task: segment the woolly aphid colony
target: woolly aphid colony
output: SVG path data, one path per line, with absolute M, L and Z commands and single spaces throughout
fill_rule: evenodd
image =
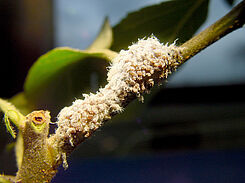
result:
M 159 42 L 158 39 L 152 36 L 146 39 L 140 39 L 137 43 L 130 46 L 128 50 L 122 50 L 113 60 L 108 72 L 107 79 L 108 83 L 105 87 L 100 89 L 96 94 L 84 94 L 84 100 L 79 99 L 74 101 L 72 105 L 61 110 L 58 116 L 58 120 L 57 122 L 58 126 L 56 133 L 59 137 L 59 139 L 68 139 L 71 146 L 76 145 L 86 138 L 106 121 L 111 118 L 114 114 L 118 113 L 133 99 L 137 97 L 141 99 L 143 94 L 163 79 L 168 77 L 169 74 L 177 68 L 182 58 L 181 55 L 181 50 L 174 44 L 169 45 L 164 45 Z

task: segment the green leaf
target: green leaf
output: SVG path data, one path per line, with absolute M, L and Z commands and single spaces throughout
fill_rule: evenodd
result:
M 122 49 L 126 49 L 132 42 L 136 42 L 140 38 L 146 37 L 153 34 L 160 39 L 161 42 L 172 42 L 178 39 L 178 43 L 182 43 L 191 38 L 192 36 L 203 23 L 207 17 L 208 7 L 209 0 L 172 0 L 174 1 L 169 1 L 156 5 L 150 6 L 128 14 L 120 23 L 113 27 L 114 41 L 112 47 L 112 49 L 117 51 Z
M 106 49 L 88 50 L 82 51 L 69 48 L 59 48 L 52 50 L 39 58 L 34 64 L 29 71 L 24 86 L 24 92 L 27 99 L 29 101 L 35 106 L 39 107 L 43 109 L 47 109 L 54 113 L 58 112 L 63 106 L 69 104 L 77 97 L 81 97 L 81 93 L 88 92 L 95 91 L 106 81 L 106 68 L 109 64 L 108 60 L 109 61 L 117 55 L 117 53 Z M 96 85 L 96 80 L 98 82 Z
M 103 49 L 110 48 L 112 43 L 113 36 L 112 29 L 109 22 L 108 18 L 106 18 L 102 26 L 101 30 L 99 34 L 95 40 L 88 48 L 89 49 Z

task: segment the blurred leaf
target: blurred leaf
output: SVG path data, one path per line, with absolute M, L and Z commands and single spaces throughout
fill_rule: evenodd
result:
M 112 49 L 117 51 L 122 49 L 126 49 L 132 42 L 136 42 L 140 38 L 152 35 L 153 34 L 160 39 L 161 42 L 172 42 L 178 38 L 178 42 L 182 43 L 190 39 L 197 30 L 204 22 L 207 16 L 209 0 L 175 0 L 171 1 L 164 2 L 160 4 L 147 7 L 131 13 L 112 29 L 114 35 Z
M 103 24 L 99 34 L 95 40 L 88 48 L 89 49 L 103 49 L 110 48 L 112 43 L 112 38 L 113 38 L 112 34 L 112 29 L 109 22 L 108 18 L 106 18 Z
M 24 85 L 24 92 L 27 99 L 29 101 L 36 106 L 44 109 L 48 109 L 55 113 L 59 111 L 63 106 L 71 103 L 76 97 L 80 97 L 83 92 L 96 91 L 106 80 L 106 68 L 109 64 L 108 60 L 109 61 L 118 54 L 114 52 L 106 49 L 91 50 L 87 50 L 83 51 L 69 48 L 59 48 L 52 50 L 39 58 L 30 69 Z
M 20 92 L 22 93 L 19 93 L 11 98 L 12 99 L 9 99 L 11 103 L 15 105 L 19 110 L 22 114 L 26 115 L 33 111 L 36 108 L 29 103 L 31 102 L 28 102 L 25 96 L 24 92 Z
M 224 0 L 228 5 L 232 6 L 234 4 L 234 0 Z

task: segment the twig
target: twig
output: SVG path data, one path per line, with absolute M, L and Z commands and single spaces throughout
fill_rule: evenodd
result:
M 211 44 L 215 42 L 231 32 L 240 28 L 245 24 L 245 2 L 244 0 L 235 7 L 227 14 L 223 17 L 210 26 L 200 33 L 191 39 L 180 46 L 180 48 L 184 48 L 182 54 L 183 58 L 182 62 L 186 61 L 207 47 Z

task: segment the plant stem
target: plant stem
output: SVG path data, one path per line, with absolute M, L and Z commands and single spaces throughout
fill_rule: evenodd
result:
M 235 7 L 227 14 L 223 17 L 210 26 L 200 33 L 191 39 L 180 46 L 180 48 L 183 48 L 183 58 L 182 63 L 183 63 L 204 49 L 221 38 L 233 31 L 237 29 L 242 27 L 245 23 L 245 0 L 244 0 Z

